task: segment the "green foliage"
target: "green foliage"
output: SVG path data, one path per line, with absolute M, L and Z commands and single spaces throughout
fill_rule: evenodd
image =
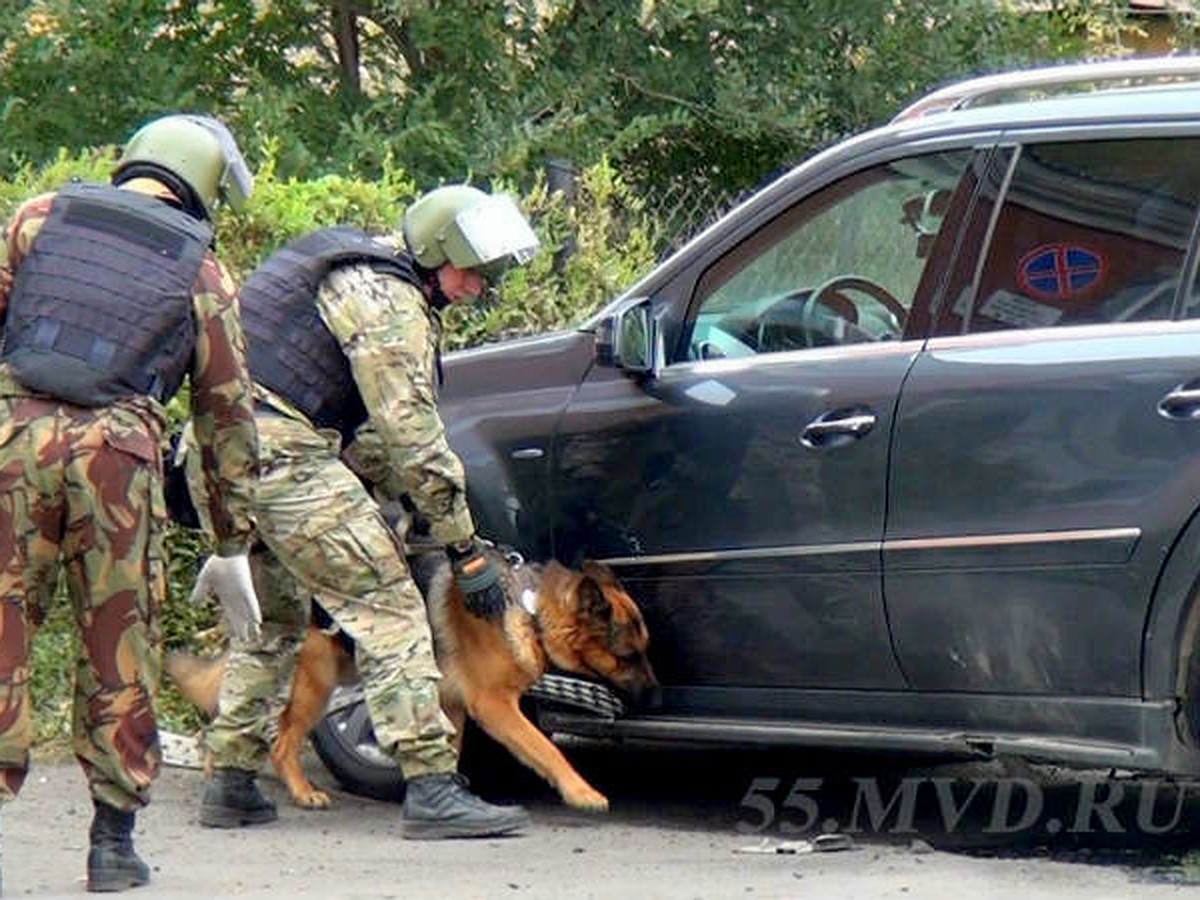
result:
M 30 690 L 34 706 L 33 731 L 35 744 L 52 747 L 57 750 L 66 746 L 69 739 L 73 699 L 74 667 L 80 644 L 78 633 L 74 626 L 73 616 L 64 592 L 60 590 L 50 608 L 45 610 L 46 620 L 39 629 L 32 644 Z
M 646 216 L 643 201 L 629 188 L 606 159 L 581 174 L 577 198 L 570 204 L 560 191 L 551 194 L 540 180 L 524 199 L 524 205 L 533 220 L 543 246 L 531 264 L 511 271 L 500 286 L 495 302 L 447 310 L 447 346 L 454 349 L 487 341 L 548 331 L 577 323 L 648 271 L 654 261 L 653 226 Z
M 152 0 L 8 0 L 0 14 L 0 174 L 58 151 L 119 143 L 147 116 L 169 109 L 196 109 L 227 117 L 257 163 L 269 158 L 283 180 L 333 173 L 376 178 L 396 159 L 422 189 L 471 173 L 484 180 L 507 178 L 530 186 L 546 157 L 567 157 L 582 167 L 611 158 L 630 183 L 647 190 L 681 178 L 744 189 L 835 138 L 880 122 L 921 91 L 950 78 L 1017 65 L 1125 52 L 1136 29 L 1117 0 L 1061 0 L 1040 4 L 1002 0 L 795 0 L 786 4 L 741 0 L 645 0 L 641 4 L 588 0 L 220 0 L 163 3 Z M 1180 47 L 1194 44 L 1194 26 L 1181 18 L 1175 36 Z M 287 136 L 271 148 L 263 135 Z
M 218 230 L 218 247 L 222 259 L 239 276 L 248 272 L 270 252 L 290 240 L 321 226 L 349 223 L 376 233 L 386 233 L 397 228 L 406 205 L 417 194 L 416 187 L 389 155 L 383 161 L 378 179 L 370 181 L 331 174 L 308 180 L 293 178 L 281 180 L 277 174 L 278 140 L 268 139 L 263 141 L 264 159 L 256 175 L 255 192 L 243 216 L 222 216 Z

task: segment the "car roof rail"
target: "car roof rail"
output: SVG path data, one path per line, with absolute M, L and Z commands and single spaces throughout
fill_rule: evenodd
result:
M 1009 95 L 1023 93 L 1087 92 L 1093 90 L 1130 88 L 1149 84 L 1200 81 L 1200 56 L 1175 56 L 1120 59 L 1042 67 L 1006 72 L 969 79 L 948 85 L 923 96 L 893 117 L 892 122 L 900 122 L 940 112 L 962 109 L 1010 99 Z

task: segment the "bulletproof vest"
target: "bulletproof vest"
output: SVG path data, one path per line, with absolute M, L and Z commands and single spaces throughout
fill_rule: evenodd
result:
M 313 232 L 291 243 L 269 257 L 244 283 L 241 294 L 242 321 L 247 336 L 249 369 L 253 380 L 281 396 L 320 427 L 337 429 L 347 443 L 368 416 L 345 353 L 318 313 L 316 298 L 321 280 L 336 267 L 363 262 L 421 288 L 421 283 L 407 255 L 393 250 L 359 229 L 341 226 Z
M 123 397 L 152 396 L 163 403 L 175 394 L 190 366 L 194 350 L 193 291 L 213 235 L 209 226 L 154 197 L 98 184 L 73 184 L 60 191 L 17 274 L 8 309 L 1 358 L 9 363 L 17 380 L 30 389 L 82 406 L 103 406 Z

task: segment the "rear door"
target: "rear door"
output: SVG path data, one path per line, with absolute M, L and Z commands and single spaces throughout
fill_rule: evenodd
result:
M 1200 328 L 1195 321 L 1172 321 L 1193 263 L 1190 251 L 1200 193 L 1199 140 L 1161 135 L 1113 140 L 1030 140 L 997 151 L 973 225 L 991 235 L 987 256 L 966 260 L 956 269 L 931 340 L 916 361 L 899 401 L 893 442 L 884 561 L 887 606 L 901 666 L 918 690 L 1093 696 L 1138 696 L 1142 631 L 1155 580 L 1169 547 L 1200 499 L 1200 404 Z
M 787 714 L 791 688 L 887 688 L 904 684 L 892 653 L 881 593 L 880 545 L 884 524 L 889 439 L 899 388 L 923 342 L 909 336 L 915 300 L 930 296 L 942 279 L 971 196 L 973 150 L 967 147 L 873 164 L 795 201 L 751 234 L 713 252 L 699 273 L 682 276 L 652 300 L 664 332 L 679 335 L 660 374 L 639 383 L 610 368 L 595 367 L 565 410 L 553 461 L 556 554 L 565 559 L 600 558 L 617 566 L 643 607 L 652 634 L 652 660 L 666 687 L 666 705 L 751 714 Z

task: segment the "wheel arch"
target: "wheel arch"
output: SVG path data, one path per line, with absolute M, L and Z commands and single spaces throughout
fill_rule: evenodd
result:
M 1174 699 L 1177 703 L 1175 735 L 1183 745 L 1179 750 L 1200 755 L 1200 508 L 1193 513 L 1171 547 L 1157 581 L 1143 636 L 1142 694 L 1145 700 Z

